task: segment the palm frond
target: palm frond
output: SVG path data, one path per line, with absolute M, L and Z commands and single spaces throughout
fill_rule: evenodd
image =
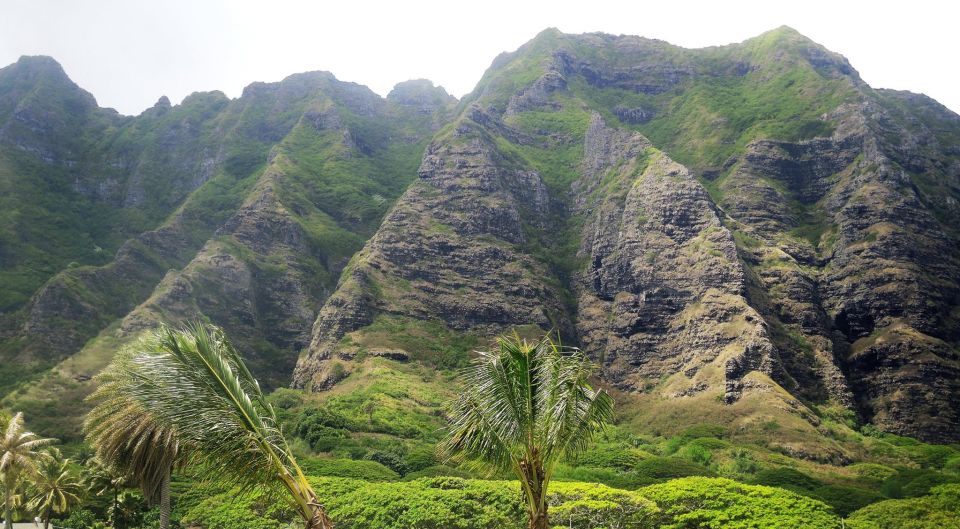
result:
M 92 398 L 98 405 L 88 418 L 88 435 L 108 445 L 119 443 L 110 436 L 111 427 L 100 424 L 124 423 L 135 441 L 119 447 L 131 458 L 150 456 L 150 447 L 161 445 L 174 446 L 206 469 L 206 475 L 230 479 L 241 488 L 257 486 L 277 491 L 283 488 L 288 490 L 298 511 L 307 518 L 317 515 L 316 497 L 290 452 L 273 409 L 266 400 L 259 385 L 221 330 L 210 326 L 195 324 L 179 329 L 164 326 L 117 356 L 99 379 L 101 385 Z

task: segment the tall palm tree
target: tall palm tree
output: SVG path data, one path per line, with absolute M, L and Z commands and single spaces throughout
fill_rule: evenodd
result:
M 305 521 L 307 529 L 330 529 L 333 525 L 296 461 L 282 433 L 274 410 L 266 400 L 257 382 L 219 328 L 195 324 L 180 330 L 163 326 L 143 340 L 119 354 L 101 377 L 101 382 L 114 385 L 109 392 L 125 395 L 132 408 L 116 405 L 112 414 L 140 414 L 144 430 L 173 435 L 185 456 L 206 467 L 207 475 L 228 477 L 242 487 L 265 486 L 286 490 L 295 508 Z M 150 435 L 143 438 L 144 443 L 155 443 L 156 437 Z
M 37 461 L 41 456 L 40 449 L 52 444 L 56 440 L 42 438 L 24 429 L 24 421 L 22 412 L 18 412 L 9 421 L 0 442 L 0 479 L 2 479 L 4 490 L 4 529 L 12 529 L 12 502 L 17 482 L 23 474 L 33 474 L 36 470 Z
M 44 529 L 48 529 L 51 515 L 55 513 L 64 513 L 71 507 L 82 502 L 83 489 L 79 476 L 71 467 L 70 459 L 64 459 L 56 452 L 41 459 L 31 487 L 30 500 L 27 505 L 28 509 L 39 514 L 44 522 Z
M 498 346 L 494 351 L 482 352 L 466 372 L 464 392 L 454 408 L 448 434 L 440 448 L 446 459 L 474 462 L 513 472 L 519 479 L 527 505 L 530 529 L 549 528 L 547 490 L 557 461 L 581 452 L 612 417 L 612 399 L 605 391 L 592 389 L 588 381 L 593 366 L 580 350 L 560 347 L 547 336 L 534 344 L 515 336 L 498 338 Z
M 98 403 L 87 416 L 84 426 L 88 441 L 95 450 L 97 458 L 108 466 L 132 477 L 148 501 L 160 504 L 160 529 L 169 529 L 171 509 L 170 480 L 175 466 L 183 463 L 185 454 L 175 428 L 158 420 L 125 390 L 132 384 L 136 384 L 138 380 L 132 380 L 128 371 L 108 369 L 100 378 L 100 385 L 90 399 Z

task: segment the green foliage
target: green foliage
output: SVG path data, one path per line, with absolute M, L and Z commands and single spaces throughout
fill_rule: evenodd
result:
M 832 529 L 840 527 L 840 519 L 833 514 L 830 507 L 816 500 L 777 488 L 742 484 L 723 478 L 694 478 L 676 479 L 663 484 L 647 486 L 638 492 L 656 503 L 662 512 L 657 526 L 663 529 L 709 528 L 714 529 Z
M 759 471 L 754 478 L 757 484 L 774 487 L 778 487 L 802 493 L 810 493 L 824 484 L 819 481 L 798 470 L 787 467 L 778 467 Z
M 899 468 L 896 475 L 890 477 L 883 481 L 880 491 L 886 496 L 892 498 L 905 498 L 916 497 L 925 495 L 935 486 L 948 483 L 960 483 L 960 478 L 929 469 Z
M 929 468 L 938 469 L 943 468 L 947 461 L 951 458 L 956 457 L 960 457 L 960 453 L 954 447 L 943 445 L 919 444 L 914 446 L 909 446 L 905 448 L 911 459 L 924 468 Z
M 874 483 L 879 483 L 896 475 L 897 471 L 890 467 L 875 463 L 858 463 L 848 466 L 850 470 L 854 471 L 859 478 L 864 481 Z
M 340 478 L 311 478 L 310 482 L 321 495 L 329 499 L 326 504 L 339 529 L 519 529 L 526 527 L 524 505 L 517 482 L 472 480 L 455 477 L 437 477 L 390 483 L 376 483 Z M 547 497 L 553 516 L 554 524 L 589 529 L 600 527 L 611 528 L 652 528 L 658 509 L 654 503 L 637 493 L 593 484 L 557 482 L 551 487 Z M 183 517 L 183 523 L 201 525 L 208 529 L 233 529 L 237 527 L 282 528 L 295 515 L 282 502 L 258 492 L 237 495 L 236 490 L 227 490 L 196 499 Z
M 605 445 L 593 448 L 586 451 L 578 456 L 575 461 L 578 466 L 601 468 L 609 468 L 627 471 L 635 468 L 645 459 L 650 456 L 639 450 L 614 446 Z
M 56 525 L 61 525 L 64 527 L 72 529 L 89 529 L 93 527 L 98 520 L 96 514 L 89 510 L 85 509 L 74 509 L 69 514 L 69 515 Z
M 614 469 L 580 466 L 571 466 L 559 464 L 554 475 L 556 480 L 598 483 L 616 488 L 632 490 L 656 481 L 632 471 L 622 471 Z
M 604 528 L 609 529 L 629 529 L 653 528 L 659 510 L 653 502 L 638 493 L 597 485 L 582 483 L 564 483 L 560 482 L 551 487 L 548 499 L 552 509 L 551 519 L 554 526 L 582 529 Z
M 523 518 L 523 511 L 518 488 L 515 483 L 478 481 L 447 477 L 442 477 L 373 486 L 362 483 L 357 489 L 330 502 L 330 511 L 339 526 L 348 529 L 470 529 L 519 528 Z M 318 489 L 324 491 L 322 483 Z
M 92 398 L 97 401 L 98 416 L 110 418 L 134 418 L 138 428 L 159 432 L 165 445 L 172 436 L 182 455 L 202 466 L 206 472 L 244 487 L 286 492 L 290 501 L 303 519 L 320 527 L 327 527 L 326 515 L 302 473 L 281 430 L 277 416 L 239 355 L 218 327 L 195 324 L 178 330 L 162 326 L 141 340 L 120 351 L 107 369 L 98 376 L 101 386 Z M 150 445 L 156 440 L 149 437 L 142 442 Z
M 844 517 L 857 510 L 873 503 L 886 499 L 884 496 L 877 492 L 859 487 L 855 487 L 843 485 L 825 485 L 814 490 L 812 496 L 831 506 L 837 514 Z
M 853 513 L 846 521 L 846 527 L 853 529 L 935 529 L 953 527 L 960 527 L 960 485 L 953 484 L 939 486 L 932 489 L 929 495 L 911 499 L 887 500 L 867 506 Z
M 711 438 L 722 439 L 728 435 L 728 428 L 720 425 L 705 423 L 696 424 L 686 429 L 681 436 L 681 437 L 689 439 L 706 438 Z
M 637 475 L 648 483 L 653 483 L 666 480 L 690 476 L 711 476 L 715 474 L 707 468 L 699 464 L 683 459 L 675 457 L 651 457 L 639 463 L 635 470 Z
M 185 526 L 200 525 L 208 529 L 235 529 L 243 527 L 263 529 L 285 529 L 290 521 L 297 515 L 288 505 L 261 490 L 255 489 L 247 492 L 233 491 L 214 495 L 202 500 L 183 515 L 182 522 Z
M 326 459 L 317 457 L 306 457 L 299 460 L 301 467 L 306 474 L 312 476 L 338 477 L 364 480 L 374 482 L 395 480 L 399 478 L 399 474 L 390 468 L 375 460 Z

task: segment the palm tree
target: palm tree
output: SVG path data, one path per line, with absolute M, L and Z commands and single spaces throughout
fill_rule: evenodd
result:
M 53 443 L 55 439 L 43 439 L 30 432 L 24 430 L 23 414 L 19 411 L 9 421 L 0 442 L 0 475 L 4 488 L 4 529 L 12 529 L 12 502 L 16 485 L 20 477 L 25 474 L 33 474 L 36 470 L 36 463 L 41 456 L 40 449 Z
M 515 336 L 498 338 L 498 349 L 480 354 L 466 373 L 463 393 L 454 408 L 448 434 L 440 448 L 444 459 L 475 462 L 488 466 L 513 472 L 519 479 L 527 505 L 530 529 L 549 528 L 546 495 L 555 465 L 561 459 L 581 452 L 612 417 L 612 399 L 605 391 L 592 389 L 588 382 L 593 366 L 580 350 L 560 347 L 547 336 L 534 344 Z
M 130 479 L 128 475 L 118 471 L 95 456 L 87 462 L 87 470 L 84 476 L 84 484 L 87 492 L 99 496 L 106 494 L 111 494 L 111 508 L 110 513 L 116 511 L 119 497 L 122 490 L 130 485 Z
M 129 379 L 130 372 L 109 370 L 100 378 L 100 385 L 90 399 L 99 402 L 87 416 L 84 426 L 89 443 L 94 447 L 98 459 L 108 466 L 132 477 L 148 500 L 160 505 L 160 529 L 169 529 L 171 512 L 170 481 L 172 472 L 176 466 L 184 462 L 184 451 L 174 428 L 159 421 L 127 393 L 126 388 L 138 381 Z M 114 494 L 114 507 L 117 502 Z
M 71 507 L 80 503 L 83 490 L 80 480 L 76 473 L 71 467 L 70 460 L 61 458 L 59 453 L 55 452 L 42 459 L 39 465 L 31 487 L 31 498 L 26 507 L 30 510 L 36 512 L 40 515 L 44 523 L 44 529 L 48 529 L 50 518 L 53 513 L 64 513 Z
M 109 391 L 94 397 L 100 403 L 111 401 L 105 394 L 123 395 L 130 408 L 114 403 L 111 413 L 134 415 L 143 429 L 153 433 L 142 437 L 145 444 L 155 443 L 158 435 L 163 439 L 176 439 L 182 457 L 190 457 L 205 468 L 207 475 L 230 478 L 241 487 L 265 486 L 286 490 L 295 508 L 305 521 L 307 529 L 330 529 L 333 525 L 295 459 L 282 433 L 274 410 L 266 400 L 257 382 L 219 328 L 196 324 L 178 330 L 163 326 L 140 342 L 120 353 L 100 377 L 100 382 L 113 385 Z

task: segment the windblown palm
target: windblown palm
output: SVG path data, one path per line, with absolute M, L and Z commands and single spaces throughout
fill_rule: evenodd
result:
M 220 330 L 198 324 L 181 330 L 164 327 L 132 348 L 120 353 L 101 378 L 102 383 L 112 384 L 111 389 L 94 398 L 109 402 L 108 394 L 124 395 L 128 403 L 116 402 L 111 413 L 136 415 L 144 422 L 143 429 L 154 434 L 144 436 L 142 442 L 149 443 L 156 432 L 166 432 L 176 439 L 180 449 L 206 467 L 208 474 L 231 478 L 241 486 L 262 486 L 282 488 L 289 492 L 293 505 L 306 522 L 307 529 L 329 529 L 332 524 L 293 456 L 281 432 L 273 409 L 267 402 L 258 384 Z
M 563 458 L 581 452 L 612 417 L 612 400 L 606 392 L 592 389 L 588 381 L 593 366 L 580 350 L 560 347 L 547 337 L 533 345 L 515 336 L 511 338 L 499 338 L 497 350 L 482 353 L 467 372 L 464 382 L 466 390 L 455 406 L 448 435 L 440 449 L 447 458 L 474 461 L 514 472 L 519 479 L 526 499 L 531 529 L 549 528 L 546 497 L 547 489 L 556 463 Z
M 54 439 L 43 439 L 30 432 L 24 430 L 23 413 L 17 413 L 9 422 L 0 443 L 0 479 L 2 479 L 4 490 L 4 523 L 5 529 L 12 529 L 12 502 L 18 480 L 23 474 L 33 474 L 36 470 L 37 462 L 41 456 L 40 449 L 53 443 Z
M 88 440 L 95 450 L 99 460 L 108 466 L 132 477 L 148 500 L 160 503 L 160 529 L 167 529 L 170 524 L 171 503 L 170 498 L 170 484 L 171 474 L 175 466 L 184 462 L 184 453 L 175 428 L 159 420 L 145 409 L 126 389 L 139 382 L 137 378 L 131 378 L 131 372 L 125 370 L 107 369 L 100 378 L 100 385 L 91 399 L 98 402 L 85 419 L 85 429 Z
M 50 518 L 53 513 L 64 513 L 71 507 L 78 504 L 82 501 L 83 488 L 80 479 L 70 466 L 70 460 L 55 455 L 43 458 L 40 463 L 31 488 L 30 500 L 27 505 L 28 509 L 39 514 L 44 521 L 44 529 L 48 529 Z

